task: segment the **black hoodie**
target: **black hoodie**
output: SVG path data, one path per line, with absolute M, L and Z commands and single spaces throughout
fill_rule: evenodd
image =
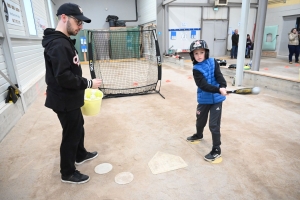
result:
M 63 33 L 54 29 L 47 28 L 44 32 L 44 36 L 42 41 L 42 45 L 45 49 L 44 50 L 44 55 L 46 70 L 47 97 L 46 98 L 45 106 L 54 110 L 59 111 L 68 111 L 76 109 L 81 107 L 84 103 L 84 91 L 87 87 L 91 87 L 92 81 L 86 79 L 82 77 L 82 71 L 78 55 L 74 45 L 73 41 Z

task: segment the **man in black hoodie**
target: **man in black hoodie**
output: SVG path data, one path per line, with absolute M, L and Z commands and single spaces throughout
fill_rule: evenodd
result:
M 60 163 L 61 181 L 68 183 L 84 183 L 89 181 L 90 177 L 81 173 L 76 170 L 75 164 L 79 165 L 98 156 L 98 152 L 87 152 L 84 146 L 84 120 L 81 112 L 81 108 L 84 104 L 84 92 L 86 88 L 92 88 L 97 89 L 101 84 L 101 79 L 96 79 L 88 80 L 82 77 L 82 71 L 78 55 L 74 46 L 75 42 L 68 37 L 77 34 L 82 28 L 84 22 L 90 23 L 92 21 L 83 15 L 82 9 L 78 5 L 71 3 L 65 3 L 58 8 L 57 15 L 59 20 L 56 29 L 45 29 L 42 44 L 45 49 L 44 54 L 46 69 L 46 74 L 47 94 L 45 106 L 53 110 L 57 115 L 60 121 L 62 128 L 62 140 L 60 148 Z

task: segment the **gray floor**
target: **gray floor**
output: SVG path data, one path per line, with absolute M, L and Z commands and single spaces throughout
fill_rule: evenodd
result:
M 300 199 L 300 101 L 291 101 L 282 99 L 263 92 L 259 95 L 229 95 L 223 105 L 222 124 L 221 128 L 222 138 L 222 154 L 223 162 L 219 164 L 212 164 L 204 161 L 203 156 L 211 150 L 211 135 L 208 127 L 205 128 L 204 140 L 197 144 L 186 143 L 185 138 L 195 132 L 196 87 L 193 80 L 191 67 L 180 67 L 176 65 L 165 63 L 163 67 L 163 76 L 161 90 L 166 99 L 157 94 L 103 100 L 100 114 L 93 117 L 85 117 L 85 125 L 86 135 L 85 140 L 86 148 L 91 151 L 97 150 L 100 154 L 96 159 L 85 163 L 76 169 L 91 176 L 91 180 L 87 184 L 77 185 L 66 184 L 60 182 L 59 164 L 59 148 L 61 137 L 61 127 L 57 118 L 53 111 L 44 107 L 45 96 L 43 91 L 21 119 L 0 144 L 0 199 L 80 199 L 123 200 L 160 199 L 164 200 L 221 199 Z M 158 151 L 179 156 L 189 165 L 185 168 L 155 175 L 151 173 L 147 164 Z M 285 58 L 262 58 L 260 73 L 268 73 L 296 80 L 299 76 L 299 66 L 295 64 L 288 64 Z M 113 178 L 119 173 L 125 171 L 131 172 L 134 176 L 134 180 L 126 185 L 118 185 Z M 112 171 L 103 175 L 94 173 L 94 167 L 106 161 L 114 166 Z M 84 77 L 90 77 L 87 64 L 83 67 Z M 227 59 L 229 64 L 236 61 Z M 229 84 L 229 89 L 233 87 Z

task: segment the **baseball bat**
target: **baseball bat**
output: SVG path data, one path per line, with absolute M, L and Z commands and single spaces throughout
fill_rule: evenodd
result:
M 260 92 L 260 88 L 258 87 L 254 87 L 252 88 L 244 88 L 228 91 L 227 90 L 228 95 L 229 93 L 242 94 L 259 94 Z

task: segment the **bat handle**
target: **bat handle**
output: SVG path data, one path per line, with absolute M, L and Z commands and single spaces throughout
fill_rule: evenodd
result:
M 227 94 L 236 92 L 234 90 L 232 91 L 227 91 Z

